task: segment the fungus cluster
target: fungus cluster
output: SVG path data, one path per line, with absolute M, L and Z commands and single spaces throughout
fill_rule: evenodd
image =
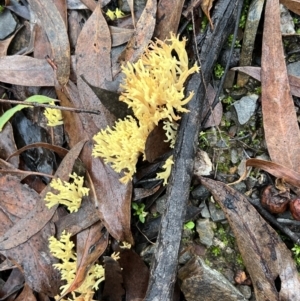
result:
M 129 117 L 124 120 L 118 120 L 113 128 L 107 127 L 94 136 L 95 143 L 92 154 L 95 157 L 102 157 L 106 163 L 110 163 L 113 169 L 118 173 L 122 171 L 125 175 L 119 180 L 123 183 L 127 183 L 132 177 L 136 170 L 136 164 L 138 159 L 141 154 L 145 154 L 145 148 L 146 140 L 150 132 L 157 126 L 159 121 L 164 121 L 164 127 L 167 136 L 167 140 L 171 142 L 171 146 L 174 146 L 175 137 L 177 126 L 176 121 L 180 119 L 178 113 L 189 112 L 184 106 L 190 101 L 195 93 L 191 93 L 185 98 L 184 89 L 184 84 L 189 75 L 199 71 L 199 67 L 195 63 L 190 69 L 187 52 L 185 51 L 186 39 L 181 40 L 172 33 L 170 38 L 164 41 L 158 40 L 151 42 L 140 59 L 135 63 L 128 63 L 121 68 L 126 78 L 121 86 L 123 89 L 119 100 L 125 102 L 133 111 L 135 118 Z

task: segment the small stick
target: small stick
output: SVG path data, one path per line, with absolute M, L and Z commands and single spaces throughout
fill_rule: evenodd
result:
M 42 104 L 36 102 L 32 102 L 20 101 L 14 100 L 0 99 L 0 103 L 4 103 L 19 104 L 28 106 L 39 107 L 55 109 L 58 109 L 64 111 L 69 111 L 78 113 L 82 113 L 97 114 L 97 115 L 101 114 L 100 110 L 88 110 L 84 109 L 67 107 L 61 106 L 56 106 L 52 105 Z M 56 102 L 60 102 L 59 100 L 53 99 Z

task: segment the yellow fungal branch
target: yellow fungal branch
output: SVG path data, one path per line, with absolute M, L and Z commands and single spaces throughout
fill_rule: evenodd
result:
M 112 21 L 116 19 L 122 18 L 126 15 L 119 9 L 117 7 L 115 11 L 111 11 L 109 8 L 108 11 L 107 10 L 106 14 Z
M 139 127 L 136 121 L 133 117 L 129 116 L 124 120 L 119 120 L 112 129 L 108 127 L 106 129 L 102 130 L 93 138 L 96 142 L 93 149 L 92 154 L 95 157 L 99 156 L 104 158 L 104 162 L 111 163 L 112 167 L 116 172 L 120 172 L 126 169 L 124 177 L 120 181 L 126 184 L 131 179 L 136 169 L 136 163 L 140 155 L 144 150 L 145 141 L 147 137 Z
M 171 173 L 172 165 L 174 164 L 173 159 L 173 155 L 167 159 L 165 163 L 162 167 L 165 171 L 157 173 L 157 179 L 162 179 L 164 180 L 163 183 L 164 186 L 168 184 L 168 179 Z
M 77 257 L 74 250 L 74 243 L 70 240 L 71 234 L 64 231 L 63 232 L 60 240 L 58 240 L 52 236 L 49 239 L 49 247 L 50 251 L 54 257 L 58 258 L 61 262 L 53 265 L 54 267 L 60 271 L 61 275 L 61 279 L 66 281 L 66 284 L 60 287 L 62 296 L 64 293 L 74 281 L 76 275 L 77 261 Z M 90 269 L 84 281 L 79 288 L 72 292 L 72 299 L 67 300 L 82 301 L 91 301 L 96 289 L 98 289 L 99 284 L 104 280 L 104 270 L 103 266 L 98 264 L 94 264 Z M 55 300 L 59 299 L 58 295 Z
M 47 125 L 49 126 L 53 126 L 62 125 L 63 123 L 63 119 L 62 115 L 61 110 L 57 109 L 46 108 L 43 113 L 44 115 L 47 119 L 48 120 Z M 53 101 L 48 104 L 52 105 L 55 105 L 55 102 Z
M 51 187 L 59 191 L 56 195 L 51 192 L 47 192 L 45 199 L 47 208 L 50 208 L 57 204 L 61 204 L 67 206 L 68 210 L 72 213 L 73 212 L 77 212 L 80 207 L 81 203 L 82 197 L 88 195 L 89 189 L 84 187 L 83 188 L 84 177 L 79 177 L 76 173 L 72 173 L 74 174 L 68 176 L 74 181 L 71 183 L 65 181 L 63 182 L 59 179 L 53 179 L 50 184 Z
M 121 68 L 125 76 L 124 82 L 121 86 L 123 90 L 119 100 L 125 102 L 133 111 L 138 123 L 132 117 L 128 117 L 125 121 L 118 121 L 113 129 L 108 128 L 93 137 L 96 142 L 94 149 L 93 155 L 102 157 L 106 163 L 110 163 L 116 172 L 124 172 L 125 176 L 121 178 L 121 182 L 125 183 L 132 179 L 132 177 L 135 172 L 135 166 L 140 155 L 144 153 L 146 140 L 149 134 L 161 120 L 169 121 L 169 123 L 165 122 L 165 128 L 168 142 L 174 147 L 176 126 L 173 122 L 181 118 L 179 112 L 189 112 L 184 106 L 194 97 L 192 92 L 185 98 L 184 91 L 184 84 L 189 75 L 199 71 L 199 67 L 195 64 L 189 69 L 188 56 L 185 49 L 186 39 L 180 41 L 178 36 L 171 34 L 170 38 L 164 41 L 158 40 L 151 42 L 140 59 L 135 63 L 128 63 Z

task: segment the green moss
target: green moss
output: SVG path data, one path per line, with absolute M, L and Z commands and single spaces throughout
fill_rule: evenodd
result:
M 231 34 L 228 38 L 227 42 L 228 46 L 231 46 L 233 39 L 233 34 Z M 236 40 L 235 43 L 234 48 L 241 48 L 241 46 L 240 41 Z
M 217 79 L 220 79 L 223 75 L 225 70 L 224 69 L 219 63 L 217 63 L 214 68 L 214 74 Z
M 221 253 L 221 251 L 219 247 L 217 246 L 211 246 L 209 250 L 213 256 L 218 257 Z
M 296 244 L 293 245 L 295 246 L 291 249 L 293 253 L 293 256 L 297 266 L 298 266 L 299 269 L 300 265 L 300 245 Z
M 203 33 L 208 23 L 208 18 L 204 15 L 201 22 L 201 28 L 200 32 Z

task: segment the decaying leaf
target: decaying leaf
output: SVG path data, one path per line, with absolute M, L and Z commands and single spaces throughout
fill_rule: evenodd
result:
M 212 194 L 224 212 L 234 234 L 245 265 L 250 275 L 257 300 L 268 300 L 277 301 L 281 300 L 288 301 L 292 301 L 299 300 L 300 280 L 294 260 L 292 258 L 291 254 L 274 229 L 269 226 L 257 212 L 253 206 L 248 202 L 245 196 L 224 184 L 210 179 L 201 178 L 201 182 Z M 280 290 L 276 288 L 275 281 L 280 284 Z
M 113 26 L 109 26 L 110 31 L 111 33 L 112 41 L 112 45 L 113 47 L 121 45 L 129 41 L 132 36 L 134 32 L 134 30 L 130 29 L 117 27 Z
M 91 89 L 83 81 L 82 76 L 92 85 L 98 87 L 105 88 L 105 81 L 112 81 L 110 52 L 111 48 L 111 35 L 106 21 L 102 13 L 99 4 L 85 24 L 78 38 L 76 48 L 76 56 L 77 62 L 76 66 L 77 78 L 77 86 L 81 101 L 83 107 L 89 109 L 100 109 L 102 115 L 89 115 L 79 116 L 86 130 L 90 135 L 91 139 L 97 130 L 94 125 L 98 128 L 103 128 L 112 123 L 114 120 L 105 109 Z M 94 68 L 96 64 L 98 67 Z
M 300 15 L 300 0 L 280 0 L 280 2 L 284 5 L 290 10 L 299 15 Z
M 141 55 L 144 51 L 151 39 L 153 34 L 155 25 L 156 17 L 157 5 L 157 1 L 153 0 L 148 0 L 145 8 L 141 16 L 136 25 L 136 29 L 134 35 L 128 43 L 126 48 L 121 54 L 119 58 L 120 61 L 128 62 L 135 62 Z
M 67 83 L 69 78 L 70 72 L 70 50 L 68 37 L 66 27 L 64 22 L 59 12 L 55 6 L 52 1 L 44 0 L 28 0 L 29 4 L 36 15 L 39 18 L 43 28 L 45 31 L 49 41 L 51 48 L 54 60 L 57 66 L 56 75 L 58 81 L 62 86 Z
M 212 21 L 210 17 L 210 11 L 212 7 L 214 0 L 201 0 L 201 1 L 200 5 L 202 10 L 208 19 L 211 27 L 213 29 L 214 27 Z
M 97 198 L 95 201 L 100 218 L 110 234 L 113 237 L 119 241 L 126 241 L 133 245 L 133 239 L 130 228 L 131 201 L 132 191 L 132 184 L 130 183 L 126 185 L 120 183 L 119 179 L 121 176 L 112 170 L 111 167 L 104 163 L 102 159 L 92 157 L 92 143 L 87 143 L 81 155 L 82 160 L 85 164 L 95 188 Z
M 290 91 L 282 43 L 280 27 L 280 13 L 278 0 L 267 0 L 265 11 L 265 17 L 263 38 L 261 75 L 262 83 L 262 97 L 261 95 L 263 117 L 265 137 L 269 154 L 272 160 L 277 163 L 285 166 L 298 172 L 300 171 L 300 140 L 299 127 L 293 101 Z
M 54 86 L 54 71 L 45 59 L 35 59 L 31 57 L 23 56 L 19 55 L 10 56 L 0 57 L 0 81 L 6 83 L 19 85 L 30 86 Z
M 179 23 L 182 10 L 182 9 L 184 2 L 183 0 L 173 2 L 173 1 L 166 0 L 162 0 L 158 2 L 157 13 L 157 24 L 156 24 L 154 36 L 159 39 L 164 40 L 169 37 L 170 33 L 170 32 L 177 33 Z
M 27 241 L 7 250 L 0 250 L 1 254 L 9 259 L 18 266 L 22 266 L 26 283 L 33 289 L 37 291 L 43 292 L 51 296 L 57 295 L 60 283 L 59 273 L 55 270 L 51 264 L 56 263 L 50 254 L 47 245 L 47 237 L 51 235 L 53 230 L 49 224 L 38 233 L 33 236 Z M 39 203 L 43 202 L 38 193 L 26 186 L 20 183 L 19 179 L 13 176 L 7 175 L 0 178 L 0 187 L 1 191 L 0 212 L 1 228 L 0 233 L 1 237 L 5 236 L 8 231 L 21 220 L 27 216 Z M 30 231 L 32 224 L 28 224 L 26 230 Z

